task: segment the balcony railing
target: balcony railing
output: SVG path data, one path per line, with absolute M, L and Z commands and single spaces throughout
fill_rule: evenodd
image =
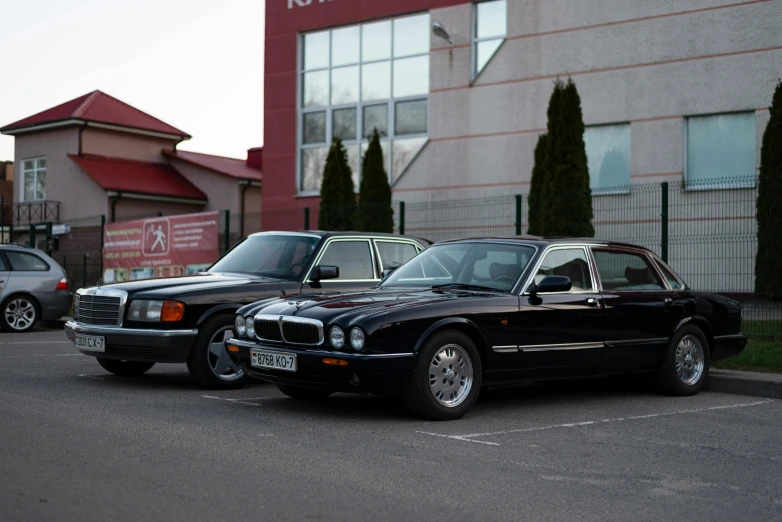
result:
M 61 202 L 46 200 L 42 201 L 15 203 L 13 206 L 11 218 L 13 225 L 24 225 L 45 223 L 49 222 L 56 224 L 60 224 L 60 206 Z

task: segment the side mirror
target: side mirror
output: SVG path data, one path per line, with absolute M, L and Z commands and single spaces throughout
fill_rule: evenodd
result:
M 389 269 L 383 270 L 382 275 L 382 279 L 384 280 L 393 273 L 396 269 L 395 268 L 393 269 Z
M 339 277 L 339 268 L 336 266 L 323 265 L 319 265 L 314 268 L 312 273 L 310 277 L 313 281 L 317 281 L 331 279 L 335 279 Z
M 566 292 L 570 290 L 572 286 L 571 280 L 567 277 L 563 276 L 556 276 L 553 275 L 544 277 L 537 285 L 532 284 L 528 291 L 533 296 L 538 293 L 549 293 Z

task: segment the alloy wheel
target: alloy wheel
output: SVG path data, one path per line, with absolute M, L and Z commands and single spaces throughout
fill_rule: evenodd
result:
M 464 348 L 455 344 L 449 344 L 442 347 L 436 352 L 429 365 L 429 378 L 430 390 L 434 398 L 440 405 L 451 408 L 459 405 L 468 397 L 473 383 L 473 368 L 471 360 Z
M 19 331 L 25 330 L 32 326 L 36 319 L 36 310 L 34 305 L 28 300 L 24 298 L 15 298 L 7 304 L 4 312 L 6 323 L 13 329 Z
M 243 377 L 243 371 L 229 356 L 225 347 L 225 341 L 234 336 L 233 330 L 231 326 L 226 326 L 217 330 L 210 340 L 208 347 L 209 348 L 208 359 L 210 368 L 216 377 L 224 381 L 234 381 Z
M 704 355 L 702 343 L 698 338 L 692 335 L 685 335 L 679 342 L 676 348 L 675 359 L 676 372 L 681 381 L 685 384 L 692 385 L 699 381 L 703 373 L 704 367 Z

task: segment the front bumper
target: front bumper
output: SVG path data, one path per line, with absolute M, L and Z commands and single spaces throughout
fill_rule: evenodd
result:
M 83 354 L 102 358 L 135 361 L 170 363 L 179 363 L 186 362 L 195 343 L 198 330 L 175 330 L 133 329 L 117 327 L 104 327 L 81 324 L 74 321 L 68 321 L 65 325 L 65 331 L 68 338 L 75 343 L 75 334 L 101 336 L 105 338 L 105 352 L 78 349 Z
M 748 341 L 747 337 L 741 334 L 734 335 L 718 336 L 714 337 L 714 348 L 712 353 L 711 362 L 713 362 L 728 358 L 733 357 L 741 353 L 746 346 Z
M 278 384 L 336 392 L 357 393 L 367 393 L 394 396 L 402 393 L 412 371 L 414 363 L 414 353 L 390 354 L 367 354 L 271 345 L 236 339 L 229 339 L 225 344 L 237 347 L 239 352 L 228 352 L 232 359 L 239 364 L 249 376 Z M 270 352 L 295 354 L 297 359 L 297 372 L 292 372 L 254 367 L 250 365 L 250 349 L 259 349 Z M 324 358 L 339 359 L 347 362 L 347 366 L 333 366 L 322 363 Z

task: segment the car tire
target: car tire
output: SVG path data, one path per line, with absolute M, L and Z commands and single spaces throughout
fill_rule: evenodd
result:
M 455 330 L 443 330 L 430 337 L 417 354 L 413 372 L 409 379 L 404 396 L 408 410 L 426 419 L 442 421 L 459 419 L 473 406 L 480 392 L 482 381 L 482 364 L 480 355 L 474 343 L 465 333 Z
M 277 385 L 278 389 L 284 394 L 289 397 L 297 400 L 308 401 L 316 401 L 325 399 L 333 393 L 331 391 L 310 389 L 286 385 Z
M 688 396 L 696 394 L 705 386 L 708 376 L 710 365 L 710 348 L 706 337 L 701 329 L 692 325 L 686 325 L 678 330 L 671 339 L 668 348 L 665 359 L 654 375 L 656 385 L 659 390 L 666 394 L 680 396 Z
M 198 384 L 205 388 L 217 390 L 236 389 L 242 387 L 246 380 L 246 376 L 242 369 L 229 357 L 224 345 L 224 340 L 233 336 L 234 314 L 219 314 L 208 319 L 200 326 L 197 338 L 187 362 L 187 366 L 189 371 Z
M 34 328 L 40 316 L 38 303 L 31 297 L 24 295 L 13 295 L 6 299 L 0 307 L 0 325 L 4 331 L 16 333 L 21 333 L 26 332 Z
M 116 375 L 125 377 L 138 376 L 142 375 L 154 366 L 155 362 L 127 361 L 101 358 L 97 358 L 98 363 L 106 370 L 111 373 Z

